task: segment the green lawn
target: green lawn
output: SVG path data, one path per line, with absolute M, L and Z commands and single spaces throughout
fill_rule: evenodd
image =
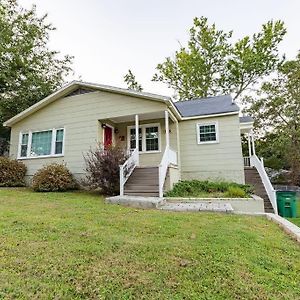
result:
M 292 240 L 276 225 L 261 217 L 200 213 L 176 213 L 153 210 L 139 210 L 106 204 L 101 197 L 82 192 L 66 193 L 34 193 L 27 190 L 0 190 L 0 299 L 300 299 L 300 246 Z

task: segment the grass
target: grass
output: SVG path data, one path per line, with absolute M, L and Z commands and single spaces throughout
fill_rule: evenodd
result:
M 192 180 L 186 180 L 176 183 L 171 190 L 166 193 L 166 197 L 184 197 L 207 198 L 249 198 L 253 188 L 248 185 L 239 184 L 232 182 L 225 182 L 219 181 L 215 182 L 204 180 L 206 181 Z
M 140 210 L 105 204 L 100 196 L 81 192 L 59 193 L 36 193 L 26 190 L 4 190 L 0 191 L 0 299 L 299 299 L 300 291 L 300 245 L 292 240 L 276 225 L 261 217 L 203 213 L 176 213 L 153 210 Z

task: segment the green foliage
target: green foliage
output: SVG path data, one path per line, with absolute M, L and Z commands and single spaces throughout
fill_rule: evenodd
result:
M 59 52 L 48 49 L 49 33 L 56 29 L 46 21 L 47 16 L 37 17 L 35 5 L 29 10 L 21 8 L 15 0 L 1 0 L 0 7 L 0 109 L 0 124 L 32 105 L 48 95 L 63 84 L 64 78 L 71 70 L 70 65 L 72 58 L 68 55 L 60 58 Z M 4 128 L 0 125 L 0 133 L 4 134 Z
M 16 187 L 25 186 L 25 176 L 27 169 L 25 165 L 21 162 L 19 162 L 6 157 L 0 157 L 0 186 L 3 187 Z
M 9 140 L 7 140 L 4 138 L 0 138 L 0 156 L 4 156 L 5 154 L 6 153 L 7 153 L 9 149 L 9 145 L 10 145 L 8 141 Z
M 248 100 L 251 105 L 249 111 L 255 118 L 255 126 L 258 133 L 272 132 L 271 135 L 276 137 L 275 147 L 280 154 L 291 168 L 292 174 L 292 182 L 295 186 L 300 184 L 300 101 L 300 53 L 295 60 L 287 61 L 279 68 L 277 76 L 268 82 L 263 83 L 260 93 L 256 97 L 248 98 Z
M 247 197 L 247 195 L 245 191 L 245 190 L 238 186 L 229 186 L 226 192 L 224 193 L 225 197 L 232 198 L 243 198 Z
M 200 18 L 195 18 L 193 26 L 190 30 L 190 38 L 187 46 L 181 48 L 175 52 L 174 58 L 167 57 L 164 63 L 158 64 L 157 69 L 158 73 L 154 74 L 153 81 L 166 83 L 169 87 L 174 89 L 179 99 L 184 100 L 201 97 L 214 96 L 217 94 L 234 94 L 234 98 L 240 97 L 246 90 L 252 87 L 260 80 L 271 73 L 281 64 L 282 60 L 279 56 L 278 50 L 278 46 L 286 32 L 283 22 L 279 21 L 270 21 L 262 26 L 262 30 L 258 33 L 251 36 L 246 36 L 235 43 L 231 42 L 232 31 L 228 32 L 217 29 L 215 24 L 209 26 L 207 18 L 202 17 Z
M 32 186 L 34 191 L 41 192 L 61 192 L 75 189 L 77 186 L 76 182 L 71 173 L 68 169 L 64 164 L 53 163 L 42 168 L 35 173 L 32 180 Z
M 202 197 L 205 193 L 214 197 L 215 193 L 218 197 L 243 197 L 241 198 L 247 197 L 253 192 L 253 188 L 251 186 L 230 182 L 221 182 L 223 181 L 216 182 L 208 181 L 190 180 L 192 181 L 184 180 L 186 181 L 181 181 L 175 184 L 172 190 L 167 192 L 165 196 L 172 197 Z
M 124 76 L 124 80 L 127 85 L 129 90 L 133 90 L 138 92 L 142 92 L 143 90 L 142 86 L 136 81 L 136 77 L 135 76 L 130 69 L 129 69 L 127 74 Z
M 99 144 L 96 149 L 90 149 L 88 153 L 84 157 L 86 164 L 86 170 L 88 174 L 86 178 L 82 183 L 93 190 L 99 190 L 103 193 L 109 195 L 113 195 L 118 194 L 119 190 L 120 178 L 119 166 L 125 162 L 128 157 L 126 149 L 123 148 L 118 145 L 109 147 L 105 149 Z

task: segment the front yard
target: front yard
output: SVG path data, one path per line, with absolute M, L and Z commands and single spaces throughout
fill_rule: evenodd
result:
M 65 193 L 36 193 L 26 190 L 4 190 L 0 191 L 0 299 L 120 299 L 299 299 L 300 291 L 300 246 L 292 240 L 276 225 L 261 217 L 203 213 L 176 213 L 154 210 L 140 210 L 104 204 L 103 199 L 96 195 L 81 192 Z

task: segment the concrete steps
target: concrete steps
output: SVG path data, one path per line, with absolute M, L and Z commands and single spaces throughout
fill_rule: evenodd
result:
M 136 167 L 133 172 L 127 181 L 124 188 L 124 195 L 130 196 L 159 197 L 159 176 L 158 171 L 159 173 L 158 167 Z
M 265 212 L 270 213 L 274 213 L 274 212 L 273 208 L 266 191 L 262 182 L 259 174 L 255 167 L 245 167 L 244 171 L 245 173 L 245 180 L 246 184 L 253 185 L 255 194 L 263 199 L 264 199 L 264 204 Z

